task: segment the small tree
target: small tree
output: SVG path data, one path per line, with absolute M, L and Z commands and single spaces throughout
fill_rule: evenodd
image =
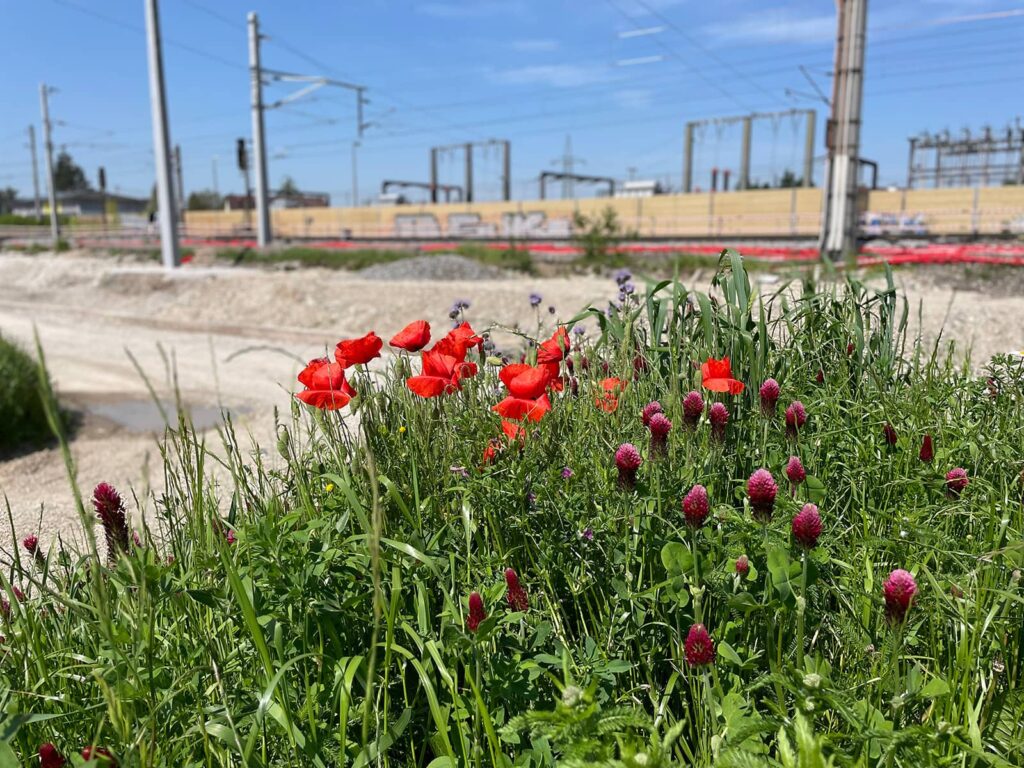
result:
M 191 193 L 188 198 L 187 203 L 187 210 L 191 211 L 212 210 L 219 210 L 222 206 L 222 201 L 220 196 L 215 192 L 211 190 L 199 190 Z
M 285 176 L 279 188 L 278 192 L 279 196 L 286 198 L 292 198 L 300 195 L 300 191 L 292 177 L 288 176 Z
M 13 209 L 13 204 L 17 197 L 17 190 L 11 187 L 8 187 L 4 189 L 0 189 L 0 214 L 4 214 L 11 213 Z
M 75 163 L 70 154 L 62 150 L 58 155 L 54 171 L 54 186 L 57 191 L 79 191 L 91 189 L 84 170 Z
M 599 213 L 589 217 L 578 211 L 574 213 L 572 242 L 583 251 L 584 261 L 595 264 L 608 262 L 609 256 L 615 254 L 621 241 L 637 235 L 623 230 L 614 207 L 608 206 Z

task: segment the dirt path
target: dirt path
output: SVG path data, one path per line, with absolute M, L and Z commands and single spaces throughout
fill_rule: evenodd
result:
M 135 490 L 140 499 L 161 487 L 161 465 L 156 439 L 159 423 L 145 386 L 127 353 L 131 352 L 162 398 L 170 397 L 173 370 L 181 393 L 198 421 L 208 426 L 216 420 L 218 403 L 228 407 L 263 446 L 273 445 L 273 407 L 287 409 L 300 362 L 329 350 L 338 338 L 375 330 L 386 339 L 412 318 L 427 318 L 437 330 L 449 327 L 448 308 L 457 297 L 470 300 L 469 317 L 478 329 L 493 324 L 536 328 L 538 320 L 566 319 L 591 301 L 600 304 L 615 296 L 615 285 L 605 277 L 512 278 L 469 281 L 364 280 L 349 273 L 323 270 L 277 271 L 192 267 L 169 279 L 154 265 L 74 254 L 65 256 L 0 254 L 0 332 L 31 348 L 36 328 L 61 398 L 84 415 L 71 445 L 81 486 L 87 490 L 101 480 Z M 944 322 L 949 335 L 975 345 L 976 359 L 1024 347 L 1024 295 L 985 289 L 985 283 L 904 271 L 899 281 L 914 303 L 912 318 L 916 332 L 917 302 L 922 302 L 921 320 L 925 338 L 933 338 Z M 52 448 L 0 462 L 0 492 L 9 499 L 18 535 L 39 531 L 44 540 L 58 531 L 71 534 L 79 527 L 60 454 Z M 534 290 L 544 298 L 539 311 L 530 307 L 527 296 Z M 0 547 L 9 541 L 6 521 L 0 525 Z

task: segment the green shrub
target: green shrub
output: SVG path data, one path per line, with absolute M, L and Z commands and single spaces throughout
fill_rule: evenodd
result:
M 39 392 L 37 365 L 20 347 L 0 336 L 0 426 L 0 453 L 30 445 L 39 445 L 51 436 Z

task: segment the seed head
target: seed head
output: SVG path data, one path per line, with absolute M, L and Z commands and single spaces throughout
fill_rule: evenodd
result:
M 706 488 L 702 485 L 696 484 L 691 488 L 682 501 L 682 508 L 685 521 L 692 529 L 697 529 L 703 526 L 709 516 L 710 510 L 709 500 Z
M 748 557 L 744 554 L 737 558 L 735 562 L 735 571 L 739 576 L 744 577 L 749 573 L 750 567 Z
M 908 572 L 902 569 L 897 569 L 892 571 L 883 586 L 883 594 L 886 605 L 886 613 L 889 620 L 896 623 L 903 621 L 912 603 L 917 592 L 917 585 L 913 576 Z
M 755 518 L 762 522 L 767 522 L 771 518 L 777 493 L 777 485 L 771 473 L 766 469 L 761 468 L 755 471 L 748 480 L 747 485 L 748 496 Z
M 478 592 L 474 591 L 469 598 L 469 612 L 466 621 L 466 626 L 469 631 L 476 632 L 480 623 L 486 619 L 486 614 L 482 597 Z
M 957 498 L 965 490 L 969 483 L 969 479 L 966 470 L 960 467 L 955 467 L 946 473 L 946 487 L 947 495 L 952 498 Z
M 713 664 L 715 656 L 715 649 L 714 642 L 703 624 L 698 623 L 690 626 L 685 642 L 685 657 L 688 663 L 693 666 L 703 666 Z
M 817 544 L 822 531 L 822 521 L 817 506 L 808 502 L 794 517 L 792 521 L 792 532 L 794 537 L 800 545 L 808 549 L 814 548 Z
M 104 530 L 107 545 L 108 559 L 112 563 L 120 553 L 127 552 L 129 548 L 129 533 L 125 508 L 120 495 L 114 487 L 104 482 L 96 486 L 93 495 L 93 503 L 97 516 L 100 520 Z
M 685 397 L 683 401 L 683 406 L 684 422 L 687 428 L 691 430 L 695 429 L 705 408 L 705 402 L 701 394 L 696 391 L 691 391 Z
M 638 450 L 635 446 L 629 443 L 623 443 L 617 450 L 615 454 L 615 460 L 619 475 L 618 481 L 620 486 L 627 489 L 632 489 L 635 485 L 637 471 L 642 463 L 642 459 Z
M 40 768 L 63 768 L 66 764 L 66 760 L 52 743 L 44 743 L 39 746 L 38 751 Z
M 725 432 L 729 417 L 728 411 L 722 402 L 714 402 L 709 411 L 709 419 L 711 426 L 711 430 L 712 438 L 719 442 L 723 442 L 725 438 Z
M 799 400 L 794 400 L 785 410 L 785 431 L 796 437 L 797 432 L 807 423 L 807 409 L 804 408 L 804 403 Z
M 656 414 L 660 414 L 663 413 L 663 409 L 659 401 L 653 401 L 644 406 L 642 413 L 642 422 L 645 427 L 650 425 L 651 418 Z
M 779 383 L 773 378 L 768 378 L 762 384 L 759 390 L 761 409 L 763 414 L 770 417 L 776 413 L 777 404 L 781 391 Z
M 806 472 L 799 457 L 794 455 L 789 458 L 785 469 L 785 473 L 792 486 L 797 486 L 804 482 L 806 478 Z
M 892 447 L 897 443 L 898 437 L 896 430 L 888 421 L 883 428 L 883 434 L 887 444 Z
M 922 462 L 930 463 L 934 457 L 934 450 L 933 439 L 930 434 L 926 434 L 923 439 L 919 453 L 919 457 Z
M 517 574 L 515 570 L 511 568 L 507 568 L 504 573 L 507 589 L 507 597 L 509 604 L 514 611 L 525 612 L 528 610 L 528 597 L 526 591 L 521 585 Z

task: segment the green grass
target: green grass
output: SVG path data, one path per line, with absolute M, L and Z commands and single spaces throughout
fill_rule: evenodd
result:
M 165 493 L 140 501 L 150 514 L 142 545 L 107 562 L 95 548 L 52 544 L 38 561 L 20 552 L 4 571 L 29 594 L 12 605 L 0 651 L 0 737 L 26 765 L 41 742 L 52 741 L 67 754 L 93 742 L 111 747 L 123 765 L 386 766 L 595 765 L 638 766 L 1010 766 L 1024 763 L 1024 598 L 1022 594 L 1024 377 L 1020 362 L 999 358 L 979 377 L 948 353 L 905 338 L 908 309 L 892 287 L 803 283 L 758 296 L 738 256 L 725 258 L 712 286 L 651 285 L 609 316 L 599 306 L 586 313 L 594 330 L 573 349 L 565 390 L 551 393 L 552 411 L 484 465 L 482 451 L 501 431 L 491 406 L 502 397 L 494 359 L 475 358 L 482 370 L 459 391 L 431 401 L 417 398 L 404 385 L 419 356 L 392 358 L 380 372 L 348 371 L 358 394 L 347 412 L 318 412 L 295 403 L 281 425 L 274 461 L 248 448 L 229 422 L 221 432 L 227 458 L 216 459 L 184 422 L 172 425 L 165 448 Z M 688 390 L 701 390 L 700 362 L 727 355 L 746 390 L 738 396 L 703 395 L 726 403 L 730 417 L 723 443 L 713 440 L 705 419 L 689 431 L 680 406 Z M 912 571 L 920 591 L 904 622 L 887 621 L 881 585 L 896 567 Z M 781 486 L 769 523 L 753 519 L 744 483 L 758 467 L 769 468 Z M 792 516 L 809 500 L 819 505 L 825 526 L 818 547 L 805 552 L 789 535 Z M 656 398 L 674 423 L 665 457 L 651 453 L 639 411 Z M 695 482 L 708 488 L 713 517 L 697 531 L 684 524 L 679 501 Z M 705 623 L 718 649 L 713 666 L 691 667 L 683 647 L 691 625 Z M 645 458 L 634 490 L 619 487 L 612 455 L 624 441 L 638 445 Z M 527 612 L 512 612 L 501 573 L 514 567 L 530 596 Z M 612 414 L 594 406 L 605 375 L 628 381 Z M 762 414 L 757 386 L 770 375 L 783 386 L 778 414 Z M 810 416 L 800 433 L 787 437 L 781 410 L 799 398 Z M 791 494 L 782 471 L 790 455 L 799 455 L 810 477 Z M 971 483 L 959 498 L 947 495 L 943 475 L 953 466 L 965 467 Z M 467 600 L 480 591 L 488 616 L 474 633 L 466 628 Z M 918 458 L 923 435 L 936 438 L 933 461 Z M 215 485 L 206 475 L 223 461 L 230 481 Z M 734 574 L 740 554 L 751 560 L 749 576 Z M 895 446 L 882 438 L 886 422 L 899 433 Z
M 18 345 L 0 336 L 0 426 L 0 455 L 16 450 L 37 446 L 52 438 L 39 393 L 39 375 L 36 363 Z

